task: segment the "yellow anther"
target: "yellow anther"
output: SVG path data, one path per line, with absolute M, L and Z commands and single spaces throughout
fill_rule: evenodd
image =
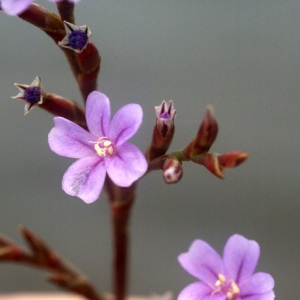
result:
M 226 277 L 224 275 L 220 274 L 218 276 L 219 280 L 221 283 L 225 283 L 226 281 Z
M 106 147 L 110 146 L 112 144 L 109 140 L 105 140 L 107 141 L 104 141 L 103 145 Z
M 97 142 L 92 142 L 95 143 L 94 148 L 98 155 L 102 157 L 112 156 L 114 152 L 114 146 L 112 142 L 106 137 L 101 137 L 97 139 Z
M 231 284 L 231 285 L 233 293 L 236 294 L 238 294 L 240 292 L 239 288 L 235 282 L 233 280 Z
M 213 295 L 217 293 L 225 294 L 227 300 L 235 300 L 238 295 L 240 291 L 238 286 L 233 280 L 229 280 L 227 281 L 225 276 L 223 274 L 219 274 L 218 276 L 218 280 L 215 283 L 215 287 L 212 292 L 211 295 Z

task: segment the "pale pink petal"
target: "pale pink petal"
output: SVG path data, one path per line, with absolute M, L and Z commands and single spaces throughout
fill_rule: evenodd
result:
M 212 295 L 212 290 L 209 286 L 205 284 L 200 282 L 195 282 L 197 283 L 192 283 L 182 290 L 178 296 L 177 300 L 226 300 L 226 295 L 223 295 L 219 293 L 217 294 Z
M 270 274 L 259 272 L 261 273 L 256 273 L 251 276 L 241 283 L 239 284 L 240 292 L 240 297 L 241 299 L 250 300 L 272 300 L 276 297 L 273 291 L 274 285 L 274 280 Z
M 21 13 L 27 9 L 33 1 L 34 0 L 2 0 L 0 1 L 1 7 L 7 14 L 12 15 L 17 15 Z
M 141 106 L 137 104 L 127 104 L 118 110 L 114 116 L 110 124 L 109 135 L 109 139 L 117 146 L 119 146 L 132 137 L 136 133 L 142 122 L 143 112 Z
M 215 283 L 218 279 L 218 274 L 224 274 L 223 263 L 221 258 L 217 252 L 206 242 L 201 240 L 195 240 L 192 244 L 187 252 L 179 255 L 178 259 L 183 268 L 189 273 L 199 279 L 206 283 L 211 285 L 215 285 Z
M 105 158 L 105 164 L 107 172 L 109 176 L 116 185 L 124 187 L 128 187 L 135 181 L 145 174 L 148 166 L 145 157 L 139 149 L 135 146 L 129 143 L 125 143 L 117 148 L 117 152 L 116 155 L 109 158 Z
M 224 249 L 223 258 L 227 276 L 232 279 L 237 283 L 248 277 L 252 275 L 257 264 L 260 253 L 259 245 L 254 241 L 249 240 L 244 237 L 240 235 L 235 234 L 229 238 L 226 244 Z
M 97 137 L 103 137 L 108 135 L 110 118 L 110 103 L 108 97 L 102 93 L 96 91 L 92 91 L 89 95 L 87 99 L 86 106 L 86 119 L 88 127 L 90 132 Z
M 55 126 L 50 132 L 48 136 L 48 142 L 51 149 L 53 151 L 59 155 L 67 157 L 76 158 L 80 158 L 88 156 L 95 156 L 97 155 L 92 142 L 96 140 L 94 136 L 82 128 L 78 125 L 64 118 L 60 117 L 54 117 Z
M 98 157 L 86 157 L 78 160 L 69 167 L 63 176 L 62 185 L 63 190 L 68 194 L 72 196 L 77 196 L 87 203 L 91 203 L 95 201 L 99 196 L 103 186 L 106 174 L 103 161 Z

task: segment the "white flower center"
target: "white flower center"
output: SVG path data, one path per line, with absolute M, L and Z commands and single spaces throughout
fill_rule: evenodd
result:
M 240 291 L 238 285 L 232 280 L 226 280 L 226 278 L 224 275 L 220 274 L 218 276 L 219 279 L 217 280 L 213 289 L 212 295 L 216 294 L 217 293 L 221 293 L 225 295 L 227 300 L 234 300 L 238 299 L 238 296 Z
M 94 143 L 94 148 L 97 153 L 100 157 L 109 157 L 113 155 L 114 155 L 115 147 L 111 141 L 106 137 L 99 137 L 96 142 L 92 142 Z

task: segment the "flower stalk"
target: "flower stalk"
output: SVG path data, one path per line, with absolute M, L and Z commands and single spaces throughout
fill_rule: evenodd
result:
M 103 300 L 103 299 L 89 281 L 80 273 L 67 263 L 47 246 L 39 237 L 25 227 L 20 227 L 20 232 L 30 249 L 30 253 L 5 237 L 0 235 L 0 261 L 9 261 L 21 263 L 37 268 L 50 271 L 51 273 L 48 277 L 48 281 L 49 281 L 71 292 L 77 293 L 91 300 Z
M 107 177 L 106 183 L 106 187 L 109 194 L 113 239 L 113 251 L 114 249 L 113 258 L 113 287 L 115 298 L 117 300 L 124 300 L 127 294 L 128 283 L 129 279 L 128 272 L 129 261 L 130 227 L 130 220 L 132 208 L 135 198 L 136 183 L 127 188 L 123 188 L 112 184 L 111 180 Z

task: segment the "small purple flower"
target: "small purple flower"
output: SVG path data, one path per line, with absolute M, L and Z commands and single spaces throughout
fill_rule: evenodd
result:
M 273 300 L 275 296 L 273 291 L 274 281 L 270 274 L 260 272 L 258 273 L 253 273 L 258 261 L 260 250 L 257 242 L 249 240 L 242 236 L 235 234 L 229 238 L 225 246 L 222 259 L 212 247 L 204 241 L 200 240 L 195 240 L 190 247 L 189 251 L 180 255 L 178 259 L 183 268 L 201 281 L 189 285 L 178 295 L 178 300 Z
M 87 25 L 77 26 L 68 22 L 64 21 L 64 26 L 66 31 L 66 35 L 62 41 L 58 42 L 58 45 L 62 47 L 70 49 L 78 53 L 81 53 L 86 47 L 89 41 L 89 39 L 92 34 L 88 26 Z
M 25 101 L 25 106 L 24 110 L 26 115 L 29 113 L 32 108 L 43 103 L 43 100 L 45 93 L 42 87 L 40 77 L 37 76 L 34 80 L 30 85 L 22 84 L 15 83 L 15 86 L 19 89 L 19 93 L 11 98 L 21 100 Z
M 62 184 L 62 188 L 67 194 L 80 197 L 85 203 L 92 203 L 98 198 L 102 189 L 105 179 L 106 173 L 116 185 L 123 187 L 127 187 L 142 176 L 143 176 L 147 169 L 147 163 L 145 157 L 137 147 L 130 143 L 126 142 L 129 139 L 136 133 L 142 122 L 143 111 L 139 104 L 127 104 L 118 110 L 110 123 L 110 102 L 106 95 L 94 90 L 88 97 L 86 105 L 86 119 L 89 132 L 78 125 L 62 117 L 54 117 L 55 126 L 49 133 L 48 141 L 51 149 L 59 155 L 79 159 L 69 167 L 63 177 Z
M 34 1 L 35 0 L 0 0 L 0 9 L 1 9 L 6 13 L 10 15 L 17 15 L 21 13 L 27 9 Z M 70 2 L 78 2 L 81 0 L 67 0 Z M 49 1 L 53 2 L 57 2 L 54 0 L 49 0 Z

